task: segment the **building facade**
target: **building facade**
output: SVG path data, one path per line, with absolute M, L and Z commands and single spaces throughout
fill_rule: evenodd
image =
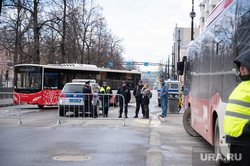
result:
M 0 87 L 13 87 L 14 73 L 14 68 L 13 64 L 14 60 L 14 54 L 9 51 L 1 46 L 0 47 Z
M 185 57 L 185 52 L 186 48 L 191 41 L 191 28 L 178 27 L 176 26 L 174 30 L 173 37 L 173 43 L 172 60 L 173 64 L 175 64 L 172 69 L 172 73 L 171 78 L 176 79 L 182 81 L 183 81 L 183 79 L 182 77 L 178 78 L 177 73 L 177 65 L 176 65 L 178 61 L 182 61 L 183 57 L 184 55 Z M 194 28 L 194 39 L 198 37 L 199 35 L 199 28 Z
M 206 22 L 211 14 L 218 4 L 219 4 L 224 0 L 200 0 L 200 5 L 199 3 L 200 11 L 200 27 L 199 25 L 200 29 L 200 33 L 202 33 L 206 27 Z

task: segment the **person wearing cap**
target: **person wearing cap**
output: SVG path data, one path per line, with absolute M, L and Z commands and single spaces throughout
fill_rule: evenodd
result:
M 122 81 L 122 86 L 118 89 L 117 94 L 121 94 L 124 97 L 125 101 L 125 118 L 128 118 L 127 113 L 128 113 L 128 109 L 127 109 L 129 101 L 130 101 L 131 97 L 130 90 L 128 86 L 127 87 L 127 83 L 126 81 Z M 120 114 L 118 118 L 122 118 L 123 108 L 124 107 L 123 103 L 123 99 L 120 95 L 119 97 L 120 108 L 120 112 L 119 112 Z
M 231 160 L 229 165 L 238 166 L 245 166 L 250 165 L 250 121 L 250 65 L 250 50 L 239 55 L 234 61 L 237 65 L 240 71 L 240 76 L 242 81 L 233 91 L 229 97 L 223 124 L 224 131 L 226 135 L 226 141 L 230 146 L 230 154 L 234 155 L 241 156 L 241 160 Z
M 96 115 L 95 116 L 93 112 L 92 99 L 91 90 L 90 81 L 86 81 L 84 86 L 82 92 L 86 94 L 87 95 L 83 95 L 84 97 L 84 111 L 82 112 L 90 112 L 91 113 L 91 117 L 94 117 L 95 119 Z M 84 113 L 82 115 L 82 117 L 84 117 Z
M 161 105 L 162 109 L 162 115 L 161 113 L 160 117 L 165 118 L 167 113 L 167 109 L 168 93 L 168 86 L 164 81 L 164 79 L 160 79 L 160 82 L 162 86 L 160 92 Z
M 135 88 L 133 92 L 134 97 L 135 95 L 136 101 L 136 109 L 134 118 L 138 118 L 138 115 L 140 107 L 141 106 L 143 117 L 144 117 L 145 112 L 144 107 L 142 103 L 142 96 L 141 91 L 143 87 L 143 81 L 141 80 L 139 80 L 138 84 Z
M 108 94 L 112 94 L 112 90 L 111 87 L 107 86 L 107 82 L 105 81 L 104 80 L 102 84 L 104 85 L 101 88 L 99 93 L 104 95 L 100 95 L 100 98 L 102 102 L 103 116 L 104 117 L 108 117 L 108 113 L 110 102 L 110 98 L 111 100 L 112 95 L 108 95 Z

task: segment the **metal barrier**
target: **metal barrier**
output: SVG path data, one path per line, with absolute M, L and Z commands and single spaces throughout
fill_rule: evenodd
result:
M 12 92 L 0 92 L 0 118 L 10 118 L 18 116 L 18 125 L 22 124 L 21 119 L 20 102 L 20 95 L 16 93 Z M 13 97 L 17 99 L 18 98 L 19 103 L 13 103 Z M 16 104 L 18 104 L 18 112 L 16 109 Z
M 125 97 L 120 94 L 103 94 L 91 93 L 93 94 L 87 93 L 63 93 L 59 95 L 58 104 L 58 119 L 57 124 L 60 125 L 61 123 L 60 119 L 65 118 L 75 118 L 94 119 L 98 118 L 99 119 L 112 119 L 116 120 L 121 118 L 118 118 L 118 115 L 120 115 L 120 106 L 124 107 L 123 108 L 123 115 L 122 117 L 123 122 L 123 126 L 125 126 L 125 109 L 126 105 L 124 104 L 125 102 Z M 114 103 L 118 103 L 117 108 L 113 103 L 113 106 L 110 106 L 110 100 L 113 96 L 116 101 Z

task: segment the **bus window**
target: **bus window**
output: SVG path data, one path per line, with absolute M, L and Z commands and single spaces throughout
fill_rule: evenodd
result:
M 57 73 L 45 73 L 44 78 L 44 89 L 58 89 L 58 78 L 59 74 Z
M 19 92 L 28 93 L 33 93 L 37 92 L 41 90 L 41 67 L 33 66 L 17 66 L 19 67 L 15 67 L 15 76 L 17 80 L 15 84 L 15 91 Z

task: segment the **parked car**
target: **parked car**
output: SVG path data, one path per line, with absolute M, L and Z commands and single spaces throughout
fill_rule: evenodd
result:
M 60 110 L 59 112 L 60 116 L 65 116 L 67 112 L 73 112 L 77 117 L 80 111 L 81 112 L 82 112 L 84 104 L 83 95 L 82 90 L 84 86 L 86 81 L 84 82 L 76 82 L 66 83 L 64 86 L 59 99 L 59 104 Z M 93 96 L 90 97 L 92 97 L 92 101 L 93 109 L 95 112 L 99 111 L 101 103 L 101 102 L 99 99 L 98 93 L 100 89 L 100 87 L 97 83 L 93 82 L 90 82 L 90 84 Z M 87 114 L 90 114 L 88 111 Z

